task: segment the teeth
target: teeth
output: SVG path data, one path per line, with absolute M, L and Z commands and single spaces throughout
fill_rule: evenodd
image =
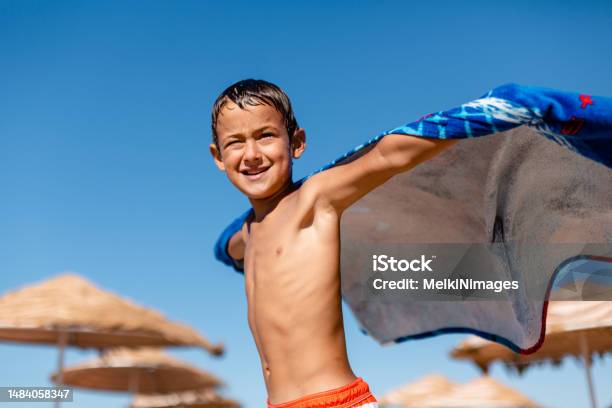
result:
M 264 169 L 260 169 L 262 170 L 252 171 L 247 171 L 246 174 L 249 175 L 255 175 L 263 172 L 264 171 L 266 170 Z

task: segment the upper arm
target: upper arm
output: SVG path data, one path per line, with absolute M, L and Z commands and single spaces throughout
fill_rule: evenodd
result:
M 362 156 L 345 164 L 339 165 L 310 177 L 304 184 L 303 189 L 307 192 L 315 195 L 318 201 L 322 201 L 340 213 L 369 192 L 382 184 L 395 175 L 408 170 L 420 163 L 434 156 L 446 148 L 451 146 L 456 141 L 420 138 L 413 136 L 392 134 L 384 137 L 366 153 Z
M 242 262 L 244 258 L 245 248 L 245 242 L 243 238 L 243 232 L 242 228 L 236 232 L 230 239 L 227 247 L 228 253 L 232 259 L 236 262 Z
M 242 233 L 244 224 L 247 219 L 252 212 L 251 208 L 234 220 L 222 232 L 215 243 L 214 250 L 215 258 L 225 264 L 234 267 L 235 270 L 242 272 L 243 268 L 241 262 L 244 257 L 245 243 L 244 238 Z
M 245 249 L 246 245 L 243 236 L 243 232 L 242 228 L 235 233 L 234 233 L 228 241 L 227 244 L 226 250 L 232 265 L 236 271 L 244 272 L 244 263 Z

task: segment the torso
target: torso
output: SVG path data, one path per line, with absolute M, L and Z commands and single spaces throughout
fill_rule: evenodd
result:
M 339 266 L 340 232 L 340 218 L 332 209 L 319 206 L 297 190 L 287 195 L 261 222 L 248 221 L 243 228 L 243 236 L 246 244 L 245 263 L 246 292 L 248 303 L 248 321 L 259 352 L 270 403 L 280 403 L 347 384 L 356 378 L 350 368 L 347 357 L 342 317 Z

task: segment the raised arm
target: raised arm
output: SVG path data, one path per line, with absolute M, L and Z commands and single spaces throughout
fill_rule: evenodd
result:
M 330 206 L 339 214 L 370 191 L 381 185 L 395 175 L 409 170 L 419 164 L 433 157 L 456 142 L 452 140 L 431 139 L 406 135 L 391 134 L 382 138 L 372 149 L 362 156 L 346 164 L 339 165 L 310 177 L 301 188 L 301 194 L 312 195 L 319 203 Z

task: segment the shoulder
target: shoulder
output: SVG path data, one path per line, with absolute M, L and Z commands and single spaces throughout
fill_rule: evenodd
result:
M 305 208 L 311 208 L 314 210 L 335 211 L 326 193 L 326 191 L 328 184 L 327 179 L 329 175 L 329 170 L 325 170 L 311 176 L 303 182 L 297 193 L 297 202 L 300 207 Z

